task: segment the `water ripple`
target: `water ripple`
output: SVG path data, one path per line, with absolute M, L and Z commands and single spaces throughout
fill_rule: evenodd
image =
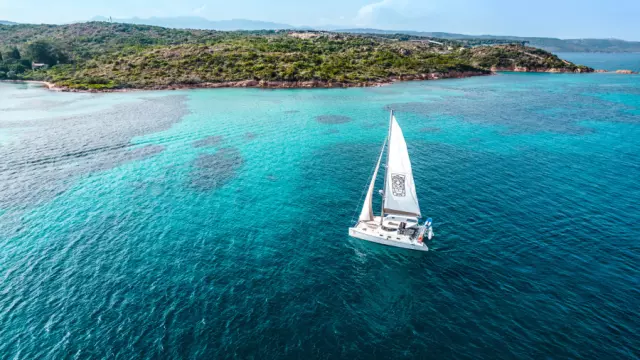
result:
M 254 89 L 223 89 L 151 94 L 110 94 L 94 98 L 65 98 L 32 88 L 11 88 L 0 112 L 0 151 L 0 358 L 17 358 L 424 358 L 496 359 L 539 358 L 638 359 L 640 291 L 640 208 L 640 129 L 632 111 L 640 107 L 635 85 L 624 77 L 511 74 L 473 79 L 399 84 L 379 89 L 261 91 Z M 421 209 L 435 220 L 436 236 L 426 254 L 379 246 L 349 238 L 345 231 L 359 211 L 361 196 L 385 135 L 388 103 L 396 109 L 409 145 Z M 329 112 L 350 118 L 333 129 L 315 118 Z M 39 118 L 22 104 L 26 100 L 58 115 Z M 74 100 L 72 105 L 51 102 Z

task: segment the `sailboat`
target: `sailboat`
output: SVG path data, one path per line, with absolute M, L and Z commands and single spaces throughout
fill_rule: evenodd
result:
M 349 236 L 356 238 L 390 246 L 422 251 L 428 251 L 428 247 L 423 239 L 431 240 L 433 236 L 432 219 L 428 218 L 422 226 L 419 222 L 421 215 L 410 160 L 404 136 L 392 109 L 387 137 L 384 142 L 373 174 L 357 224 L 349 229 Z M 379 217 L 373 214 L 373 196 L 377 175 L 386 149 L 387 153 L 383 189 L 379 191 L 382 196 L 382 204 Z

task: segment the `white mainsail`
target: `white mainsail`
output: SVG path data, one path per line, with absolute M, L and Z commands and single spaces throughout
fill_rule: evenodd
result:
M 411 165 L 405 139 L 401 129 L 394 116 L 392 116 L 390 133 L 388 143 L 388 154 L 386 174 L 386 187 L 384 191 L 384 213 L 391 214 L 421 217 Z
M 392 110 L 388 132 L 369 184 L 364 201 L 358 223 L 349 228 L 349 236 L 374 243 L 420 251 L 429 251 L 428 247 L 423 240 L 426 232 L 427 239 L 431 240 L 433 233 L 431 229 L 431 218 L 423 225 L 419 225 L 415 219 L 410 218 L 421 217 L 411 165 L 404 136 L 394 116 Z M 373 213 L 372 202 L 376 180 L 385 151 L 387 152 L 384 181 L 381 216 L 377 217 Z
M 358 221 L 372 221 L 374 218 L 372 205 L 372 201 L 375 184 L 382 158 L 387 141 L 385 138 L 380 155 L 371 180 L 360 216 Z

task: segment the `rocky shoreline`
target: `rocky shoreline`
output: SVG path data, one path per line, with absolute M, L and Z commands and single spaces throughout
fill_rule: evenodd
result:
M 524 72 L 547 73 L 593 73 L 639 74 L 630 70 L 619 70 L 613 71 L 601 70 L 583 71 L 579 69 L 575 71 L 555 68 L 545 69 L 534 69 L 523 67 L 502 68 L 492 67 L 490 72 L 462 72 L 454 71 L 446 73 L 431 73 L 412 75 L 404 75 L 390 78 L 384 81 L 375 81 L 352 83 L 347 82 L 307 81 L 268 81 L 248 80 L 216 83 L 208 82 L 189 84 L 178 84 L 156 85 L 144 87 L 127 87 L 108 89 L 79 89 L 59 86 L 52 82 L 29 80 L 0 80 L 5 82 L 22 83 L 32 83 L 39 84 L 52 91 L 94 93 L 119 92 L 165 90 L 208 89 L 217 88 L 251 88 L 274 89 L 309 89 L 367 87 L 377 87 L 403 81 L 416 81 L 450 79 L 468 78 L 469 77 L 493 75 L 498 72 Z
M 577 69 L 573 71 L 566 69 L 559 68 L 539 69 L 534 69 L 523 67 L 518 67 L 502 68 L 492 67 L 491 70 L 493 72 L 525 72 L 548 73 L 600 73 L 619 74 L 636 75 L 640 73 L 632 70 L 615 70 L 589 69 L 588 70 L 582 69 Z
M 515 66 L 513 67 L 492 67 L 490 71 L 497 72 L 522 72 L 545 73 L 586 73 L 599 72 L 590 68 L 583 69 L 579 68 L 575 70 L 572 70 L 564 68 L 535 68 L 521 67 Z
M 29 80 L 5 80 L 9 82 L 36 83 L 42 85 L 50 90 L 65 92 L 86 92 L 93 93 L 116 92 L 162 90 L 204 89 L 219 88 L 247 88 L 280 89 L 344 88 L 361 87 L 378 87 L 401 81 L 410 81 L 433 80 L 460 78 L 491 75 L 491 72 L 465 72 L 453 71 L 446 73 L 432 73 L 412 75 L 404 75 L 396 77 L 391 77 L 384 81 L 373 81 L 352 83 L 348 82 L 308 81 L 269 81 L 247 80 L 215 83 L 211 82 L 184 84 L 177 84 L 157 85 L 142 87 L 127 87 L 108 89 L 79 89 L 60 86 L 50 82 Z

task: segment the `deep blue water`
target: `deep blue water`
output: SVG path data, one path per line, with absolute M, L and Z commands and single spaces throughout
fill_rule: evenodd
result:
M 48 92 L 32 85 L 0 84 L 0 359 L 115 358 L 327 358 L 540 359 L 544 358 L 635 359 L 640 355 L 640 77 L 605 74 L 504 74 L 470 79 L 402 83 L 378 88 L 337 90 L 286 90 L 226 89 L 115 94 L 67 94 Z M 433 217 L 436 235 L 427 254 L 389 248 L 349 238 L 346 231 L 361 205 L 361 197 L 386 132 L 389 108 L 394 108 L 408 141 L 423 215 Z
M 612 71 L 624 69 L 640 72 L 640 53 L 557 53 L 558 56 L 562 58 L 573 62 L 591 67 L 595 69 L 599 69 Z

